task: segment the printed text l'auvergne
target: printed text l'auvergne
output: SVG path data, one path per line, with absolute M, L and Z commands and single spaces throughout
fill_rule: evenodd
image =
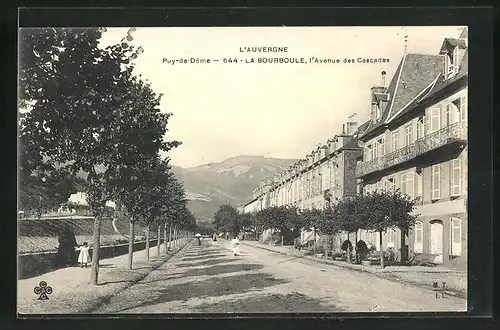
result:
M 240 46 L 239 51 L 243 53 L 247 52 L 254 53 L 268 52 L 271 53 L 284 53 L 288 52 L 288 47 L 284 46 L 252 46 L 248 47 L 244 46 L 246 47 L 241 47 Z

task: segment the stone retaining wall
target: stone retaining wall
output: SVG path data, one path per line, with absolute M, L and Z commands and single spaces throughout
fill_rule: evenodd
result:
M 56 264 L 56 258 L 57 252 L 41 252 L 39 253 L 32 253 L 20 255 L 18 257 L 18 279 L 23 279 L 36 276 L 59 268 Z M 124 244 L 101 246 L 99 251 L 101 260 L 114 257 L 128 253 L 128 243 Z M 146 241 L 134 242 L 133 251 L 137 251 L 144 250 L 146 245 Z M 157 243 L 157 239 L 150 239 L 150 248 L 155 247 Z M 161 239 L 160 243 L 163 243 L 163 239 Z

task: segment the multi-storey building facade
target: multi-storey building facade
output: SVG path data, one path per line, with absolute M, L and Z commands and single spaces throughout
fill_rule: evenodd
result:
M 372 117 L 360 138 L 363 148 L 363 160 L 358 163 L 356 175 L 364 191 L 387 189 L 398 189 L 403 193 L 417 199 L 418 220 L 414 228 L 403 238 L 398 230 L 390 230 L 383 236 L 382 249 L 392 247 L 398 250 L 403 243 L 416 253 L 427 253 L 435 255 L 434 262 L 447 264 L 457 256 L 467 256 L 467 77 L 467 32 L 465 29 L 459 38 L 446 38 L 438 55 L 405 54 L 388 87 L 381 86 L 372 88 Z M 361 239 L 370 241 L 380 248 L 376 233 L 360 232 Z
M 357 159 L 361 156 L 362 151 L 357 142 L 357 132 L 358 125 L 354 114 L 344 126 L 341 134 L 337 134 L 323 145 L 319 145 L 304 158 L 298 161 L 269 182 L 263 183 L 254 191 L 253 199 L 243 207 L 245 212 L 253 212 L 272 206 L 292 205 L 302 209 L 323 208 L 329 203 L 346 196 L 352 196 L 356 194 L 356 184 L 355 175 Z

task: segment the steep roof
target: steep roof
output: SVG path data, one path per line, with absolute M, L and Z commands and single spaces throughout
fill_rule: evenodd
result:
M 371 122 L 371 120 L 369 120 L 359 126 L 354 135 L 356 137 L 360 136 L 360 135 L 364 134 Z
M 462 78 L 468 74 L 468 50 L 466 50 L 461 62 L 460 67 L 458 72 L 453 78 L 445 80 L 442 71 L 435 84 L 431 85 L 430 89 L 424 93 L 409 106 L 403 111 L 394 118 L 396 119 L 412 111 L 417 106 L 421 103 L 426 101 L 430 97 L 435 95 L 446 87 L 450 85 L 456 81 Z
M 399 78 L 404 62 L 404 57 L 398 66 L 389 85 L 385 91 L 389 96 L 391 104 L 392 102 L 393 96 L 396 89 Z M 381 120 L 377 122 L 373 122 L 372 120 L 367 121 L 364 125 L 367 124 L 363 132 L 359 134 L 360 137 L 369 132 L 374 130 L 379 127 L 383 125 L 383 124 L 387 118 L 388 114 L 388 109 L 390 108 L 390 104 L 389 104 L 386 109 L 381 116 Z M 362 131 L 358 129 L 360 132 Z
M 443 57 L 438 55 L 416 54 L 406 54 L 402 59 L 386 91 L 389 95 L 390 101 L 388 105 L 382 114 L 381 120 L 375 123 L 370 121 L 366 130 L 359 135 L 362 136 L 386 124 L 406 108 L 409 107 L 420 98 L 427 94 L 432 88 L 442 70 L 443 64 Z
M 404 60 L 402 72 L 393 98 L 386 123 L 407 107 L 411 106 L 411 103 L 415 102 L 417 98 L 430 89 L 431 84 L 436 81 L 442 71 L 443 63 L 443 58 L 438 55 L 408 54 Z

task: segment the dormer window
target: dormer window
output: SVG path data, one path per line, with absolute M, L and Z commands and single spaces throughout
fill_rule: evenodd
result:
M 452 77 L 458 73 L 459 67 L 459 47 L 457 46 L 455 47 L 454 47 L 452 51 L 448 52 L 447 57 L 446 55 L 447 67 L 447 79 L 448 79 Z

